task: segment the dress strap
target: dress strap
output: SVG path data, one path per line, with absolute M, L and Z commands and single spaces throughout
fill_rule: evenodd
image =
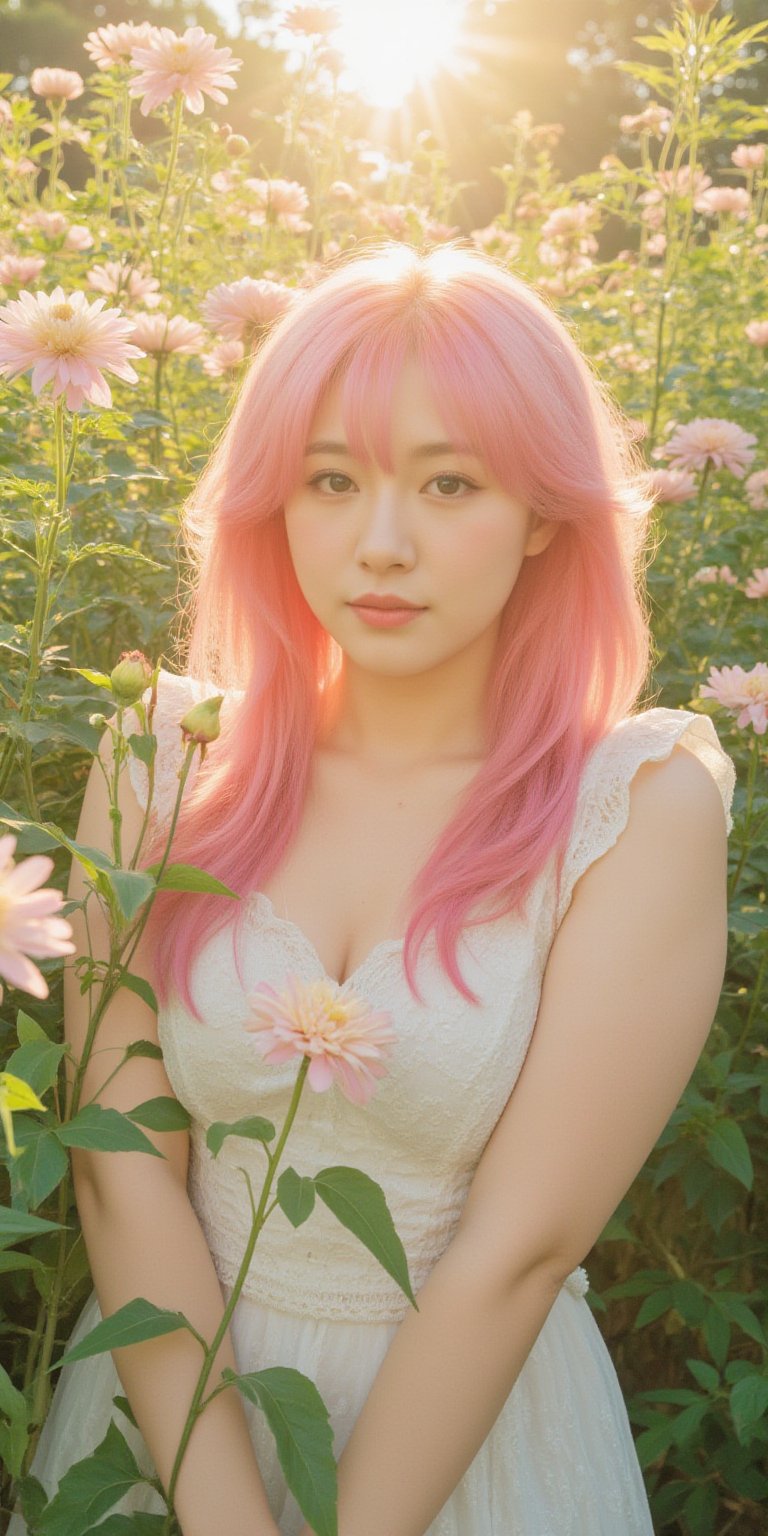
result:
M 736 778 L 735 764 L 722 747 L 711 717 L 688 710 L 657 707 L 626 718 L 600 741 L 588 760 L 580 784 L 575 817 L 565 856 L 555 928 L 559 926 L 570 904 L 576 882 L 591 864 L 614 845 L 630 817 L 630 783 L 642 762 L 661 760 L 670 756 L 675 745 L 682 744 L 703 762 L 712 775 L 721 793 L 728 835 L 733 827 L 731 808 Z

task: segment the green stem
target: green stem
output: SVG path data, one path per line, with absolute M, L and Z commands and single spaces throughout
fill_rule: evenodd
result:
M 243 1169 L 248 1185 L 253 1215 L 252 1227 L 237 1277 L 212 1342 L 206 1351 L 203 1365 L 193 1396 L 170 1478 L 167 1495 L 170 1508 L 164 1531 L 170 1532 L 170 1521 L 173 1517 L 173 1499 L 183 1457 L 195 1423 L 209 1401 L 233 1383 L 227 1382 L 216 1388 L 203 1403 L 201 1399 L 217 1353 L 228 1327 L 247 1276 L 255 1244 L 266 1219 L 265 1208 L 286 1140 L 294 1120 L 311 1059 L 305 1055 L 300 1066 L 286 1118 L 273 1153 L 269 1156 L 267 1173 L 257 1209 L 253 1208 L 253 1196 L 247 1172 Z
M 156 221 L 156 234 L 158 246 L 157 271 L 155 273 L 162 287 L 162 272 L 164 252 L 163 239 L 163 218 L 171 183 L 177 160 L 184 100 L 183 93 L 178 90 L 175 94 L 175 101 L 169 161 Z
M 739 861 L 730 881 L 728 894 L 730 902 L 734 896 L 745 861 L 750 850 L 750 826 L 756 774 L 760 748 L 759 737 L 755 734 L 752 739 L 746 790 L 746 799 Z

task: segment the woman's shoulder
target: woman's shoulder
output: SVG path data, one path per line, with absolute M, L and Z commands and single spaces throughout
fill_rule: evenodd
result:
M 656 706 L 625 717 L 606 733 L 587 759 L 580 789 L 581 799 L 592 798 L 596 784 L 608 789 L 613 785 L 618 793 L 627 788 L 641 763 L 665 760 L 679 744 L 701 762 L 713 778 L 721 794 L 728 832 L 732 830 L 731 808 L 736 779 L 735 764 L 722 745 L 711 716 L 688 709 Z

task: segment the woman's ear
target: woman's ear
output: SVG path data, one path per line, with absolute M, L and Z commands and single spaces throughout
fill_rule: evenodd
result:
M 560 525 L 552 520 L 545 520 L 538 515 L 534 515 L 525 548 L 525 555 L 535 555 L 544 551 L 549 545 L 557 532 Z

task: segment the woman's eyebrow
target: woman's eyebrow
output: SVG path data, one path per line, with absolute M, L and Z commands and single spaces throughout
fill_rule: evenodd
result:
M 411 450 L 410 457 L 414 459 L 443 455 L 447 453 L 469 453 L 470 449 L 466 446 L 456 445 L 448 441 L 422 444 Z M 318 440 L 307 445 L 305 452 L 305 457 L 317 453 L 333 453 L 353 457 L 347 445 L 342 442 L 327 440 Z

